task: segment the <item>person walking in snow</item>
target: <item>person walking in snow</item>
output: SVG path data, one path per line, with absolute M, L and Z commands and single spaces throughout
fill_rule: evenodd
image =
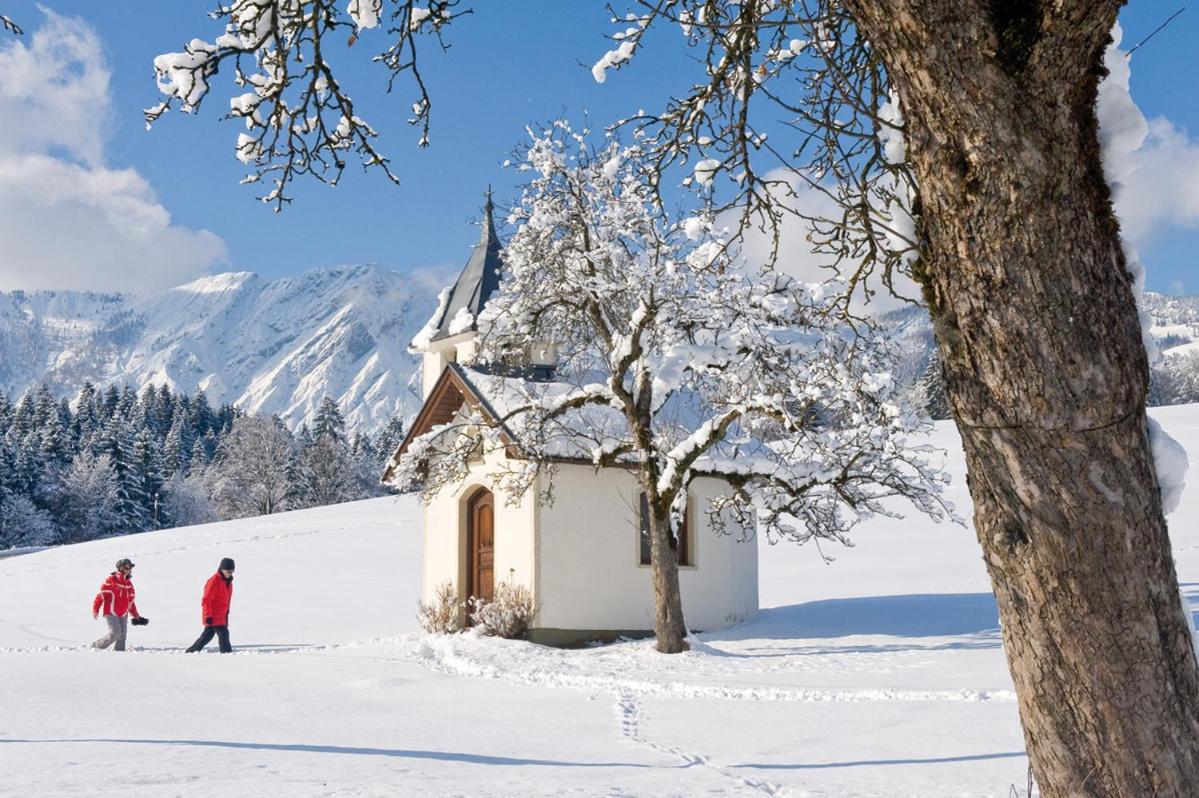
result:
M 149 622 L 139 614 L 135 602 L 135 590 L 130 577 L 135 563 L 124 557 L 115 564 L 116 569 L 106 578 L 93 602 L 92 613 L 96 620 L 102 611 L 108 627 L 108 634 L 94 641 L 92 645 L 98 649 L 104 649 L 112 645 L 115 651 L 125 651 L 128 619 L 131 615 L 134 625 L 143 625 Z
M 224 558 L 220 562 L 217 572 L 206 581 L 201 604 L 201 615 L 204 629 L 200 636 L 186 651 L 189 653 L 201 651 L 212 639 L 214 635 L 218 637 L 219 649 L 221 653 L 232 653 L 228 629 L 228 619 L 232 593 L 232 584 L 235 564 L 232 558 Z

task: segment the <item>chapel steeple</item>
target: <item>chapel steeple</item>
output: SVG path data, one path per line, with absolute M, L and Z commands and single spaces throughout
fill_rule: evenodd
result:
M 491 294 L 498 288 L 502 269 L 501 246 L 493 220 L 494 207 L 490 186 L 486 193 L 480 241 L 475 246 L 449 297 L 444 311 L 431 341 L 437 341 L 477 329 L 477 318 Z
M 476 352 L 477 319 L 490 296 L 498 289 L 502 270 L 501 245 L 494 223 L 494 205 L 490 185 L 486 193 L 479 241 L 473 248 L 467 262 L 446 298 L 444 307 L 439 316 L 430 322 L 436 326 L 423 347 L 423 393 L 426 397 L 448 363 L 472 361 Z

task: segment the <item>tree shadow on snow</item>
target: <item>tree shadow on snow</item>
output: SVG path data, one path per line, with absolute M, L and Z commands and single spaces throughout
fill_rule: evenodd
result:
M 729 766 L 735 768 L 785 770 L 829 769 L 902 765 L 944 764 L 1010 758 L 1023 758 L 1027 756 L 1025 751 L 943 757 L 898 759 L 864 760 L 800 764 L 796 763 L 746 763 Z
M 0 743 L 47 744 L 69 744 L 88 743 L 208 747 L 262 751 L 276 751 L 389 757 L 487 765 L 571 767 L 594 768 L 646 768 L 658 766 L 641 763 L 621 762 L 582 762 L 487 755 L 452 752 L 304 744 L 280 744 L 205 740 L 87 738 L 61 739 L 0 739 Z M 689 767 L 691 763 L 675 767 Z
M 796 650 L 784 652 L 772 645 L 767 650 L 777 655 L 871 652 L 917 649 L 928 650 L 995 648 L 1001 645 L 997 607 L 993 595 L 988 593 L 963 594 L 917 594 L 822 600 L 761 610 L 754 620 L 726 630 L 719 630 L 703 634 L 703 642 L 766 640 L 788 640 L 800 643 L 811 640 L 874 635 L 907 638 L 959 638 L 954 640 L 927 643 L 885 643 L 829 647 L 803 646 Z

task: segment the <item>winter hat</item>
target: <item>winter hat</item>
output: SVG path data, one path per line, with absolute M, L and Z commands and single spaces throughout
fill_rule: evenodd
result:
M 123 568 L 127 566 L 131 568 L 134 567 L 134 563 L 130 559 L 126 558 L 122 558 L 116 562 L 115 567 L 117 570 L 121 570 Z
M 223 558 L 220 563 L 219 570 L 235 571 L 235 564 L 233 558 Z

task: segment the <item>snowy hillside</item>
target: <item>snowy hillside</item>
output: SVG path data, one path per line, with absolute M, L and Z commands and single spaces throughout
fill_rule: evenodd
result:
M 407 386 L 416 364 L 405 348 L 435 305 L 436 286 L 374 265 L 314 269 L 297 276 L 268 281 L 248 272 L 215 275 L 148 297 L 80 292 L 0 292 L 0 390 L 16 398 L 29 386 L 45 381 L 56 395 L 75 395 L 84 382 L 130 384 L 165 383 L 189 393 L 202 388 L 213 403 L 232 402 L 251 413 L 279 413 L 292 427 L 311 417 L 324 394 L 339 400 L 351 430 L 377 428 L 398 411 L 408 413 L 419 407 L 417 397 Z
M 474 636 L 427 637 L 416 632 L 412 609 L 419 588 L 420 510 L 409 496 L 100 541 L 0 560 L 0 765 L 0 795 L 74 796 L 110 792 L 133 796 L 383 796 L 406 795 L 541 796 L 1023 796 L 1027 761 L 986 577 L 971 530 L 914 520 L 878 520 L 857 532 L 853 549 L 828 549 L 837 562 L 825 565 L 814 548 L 760 543 L 762 614 L 748 625 L 699 637 L 686 655 L 662 656 L 645 640 L 570 652 Z M 95 652 L 85 645 L 102 631 L 90 615 L 90 599 L 115 559 L 133 558 L 140 609 L 153 623 L 131 630 L 131 653 Z M 231 624 L 235 655 L 180 653 L 198 632 L 200 586 L 224 555 L 238 560 Z M 1175 554 L 1187 598 L 1199 605 L 1199 490 L 1190 489 L 1172 520 Z M 1199 405 L 1153 410 L 1155 417 L 1196 456 L 1199 452 Z M 961 454 L 953 427 L 941 424 L 933 441 L 951 450 L 952 498 L 968 511 Z

